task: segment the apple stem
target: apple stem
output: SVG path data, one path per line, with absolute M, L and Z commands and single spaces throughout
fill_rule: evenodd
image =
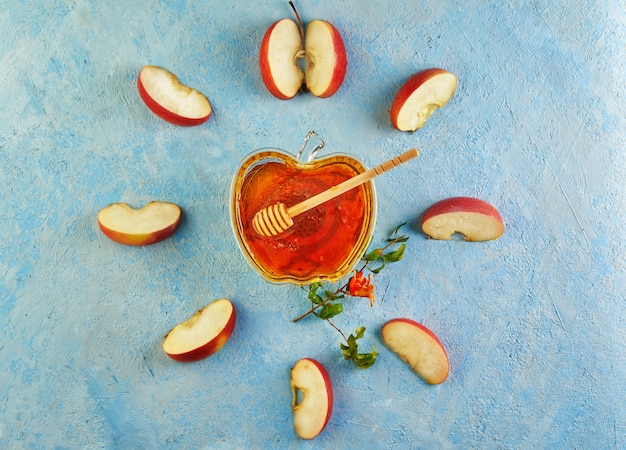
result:
M 289 1 L 289 3 L 292 9 L 293 10 L 297 20 L 300 33 L 303 45 L 304 45 L 304 30 L 303 23 L 295 6 L 293 2 L 294 1 Z M 302 51 L 303 56 L 304 55 L 304 51 Z

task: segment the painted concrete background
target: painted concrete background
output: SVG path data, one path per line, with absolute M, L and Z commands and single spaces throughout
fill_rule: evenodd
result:
M 626 448 L 625 250 L 626 196 L 626 4 L 624 0 L 586 1 L 545 0 L 504 2 L 464 1 L 297 2 L 303 20 L 330 19 L 342 32 L 348 52 L 348 73 L 340 92 L 325 101 L 309 95 L 278 102 L 264 88 L 257 67 L 258 49 L 265 29 L 275 20 L 292 14 L 286 1 L 171 1 L 3 0 L 0 15 L 0 448 L 72 448 L 176 449 L 285 448 Z M 339 335 L 330 325 L 313 318 L 291 323 L 309 305 L 301 288 L 266 284 L 244 261 L 230 229 L 228 201 L 231 178 L 243 156 L 259 147 L 276 146 L 296 153 L 311 128 L 324 137 L 327 151 L 351 152 L 372 166 L 416 145 L 421 157 L 376 180 L 379 204 L 375 241 L 379 244 L 396 225 L 409 221 L 406 258 L 375 277 L 377 304 L 352 301 L 335 323 L 348 333 L 359 325 L 368 327 L 362 346 L 376 345 L 381 355 L 373 368 L 360 370 L 342 360 Z M 489 243 L 429 242 L 416 225 L 426 207 L 443 198 L 457 195 L 479 196 L 499 207 L 507 226 L 503 238 Z M 163 334 L 207 303 L 224 296 L 234 301 L 239 318 L 233 337 L 217 355 L 195 364 L 176 364 L 160 350 Z M 203 126 L 181 129 L 151 115 L 138 97 L 135 80 L 142 65 L 162 65 L 209 96 L 215 115 Z M 175 236 L 150 247 L 134 248 L 117 245 L 102 235 L 95 219 L 100 208 L 119 200 L 138 207 L 153 199 L 177 202 L 186 214 Z M 388 319 L 404 316 L 420 321 L 437 333 L 449 353 L 452 373 L 443 385 L 427 386 L 382 344 L 379 327 Z M 335 409 L 326 430 L 313 442 L 299 441 L 292 428 L 289 368 L 303 356 L 315 357 L 327 367 L 335 387 Z M 415 134 L 392 130 L 387 113 L 397 89 L 413 72 L 433 66 L 445 67 L 459 77 L 457 94 Z

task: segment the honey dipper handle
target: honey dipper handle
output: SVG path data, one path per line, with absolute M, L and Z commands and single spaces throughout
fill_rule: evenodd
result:
M 342 194 L 410 160 L 418 156 L 419 153 L 417 149 L 413 148 L 392 159 L 385 162 L 358 175 L 348 179 L 339 184 L 334 186 L 287 209 L 288 216 L 292 218 L 317 206 Z

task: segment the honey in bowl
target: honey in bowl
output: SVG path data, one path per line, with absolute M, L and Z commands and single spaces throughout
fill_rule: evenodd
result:
M 335 154 L 324 158 L 303 162 L 289 154 L 277 149 L 266 149 L 254 153 L 243 162 L 233 181 L 231 211 L 234 229 L 240 248 L 250 263 L 270 282 L 288 282 L 302 285 L 322 280 L 335 281 L 349 273 L 365 251 L 374 227 L 375 213 L 375 195 L 372 183 L 368 182 L 315 207 L 293 218 L 293 225 L 279 235 L 268 237 L 260 235 L 253 230 L 252 221 L 257 211 L 280 202 L 289 207 L 330 188 L 365 171 L 364 165 L 351 156 Z

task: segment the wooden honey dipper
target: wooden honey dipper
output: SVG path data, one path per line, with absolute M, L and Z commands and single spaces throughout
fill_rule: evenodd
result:
M 252 221 L 252 226 L 257 234 L 267 237 L 275 236 L 283 232 L 293 225 L 293 218 L 366 182 L 418 156 L 419 152 L 414 148 L 405 152 L 400 155 L 362 173 L 346 180 L 341 183 L 330 188 L 288 208 L 284 203 L 279 202 L 259 210 L 255 215 Z

